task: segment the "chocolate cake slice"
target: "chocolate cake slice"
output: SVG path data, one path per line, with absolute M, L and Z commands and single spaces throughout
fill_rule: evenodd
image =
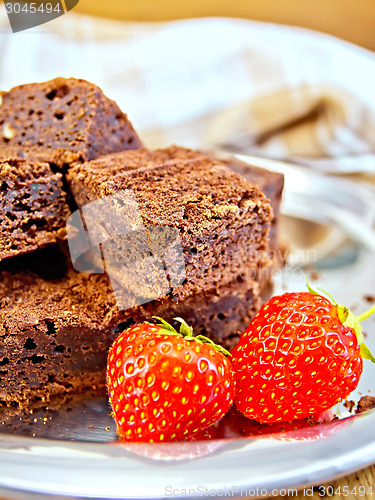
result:
M 106 275 L 78 273 L 70 268 L 63 279 L 46 280 L 33 273 L 20 271 L 16 275 L 4 270 L 0 275 L 0 405 L 10 406 L 14 405 L 27 406 L 30 401 L 47 400 L 53 395 L 80 391 L 86 388 L 104 387 L 107 351 L 118 334 L 132 324 L 152 319 L 153 314 L 171 320 L 178 315 L 193 324 L 196 334 L 203 333 L 229 347 L 237 340 L 239 331 L 245 327 L 259 305 L 259 285 L 251 280 L 237 279 L 231 284 L 209 290 L 205 293 L 190 296 L 187 300 L 177 303 L 169 296 L 153 302 L 120 312 Z
M 48 162 L 61 169 L 76 161 L 87 161 L 112 152 L 141 148 L 141 141 L 127 118 L 114 101 L 107 98 L 98 86 L 83 80 L 58 78 L 47 82 L 26 84 L 15 87 L 8 92 L 3 92 L 0 98 L 0 158 L 21 158 Z
M 191 158 L 169 158 L 170 150 L 158 151 L 139 150 L 122 152 L 74 166 L 68 173 L 67 178 L 76 203 L 85 211 L 88 204 L 102 200 L 111 200 L 110 211 L 104 208 L 93 216 L 97 232 L 106 248 L 106 266 L 111 278 L 130 294 L 137 294 L 141 300 L 163 296 L 158 287 L 153 290 L 153 284 L 158 281 L 149 271 L 148 261 L 142 268 L 142 259 L 132 256 L 139 273 L 149 279 L 147 288 L 129 276 L 129 259 L 124 264 L 111 267 L 112 262 L 119 263 L 119 256 L 140 246 L 140 240 L 148 241 L 150 246 L 144 249 L 152 255 L 152 232 L 161 229 L 178 230 L 184 261 L 185 281 L 173 289 L 173 295 L 178 300 L 230 283 L 246 271 L 256 277 L 257 270 L 268 264 L 268 234 L 273 214 L 268 200 L 257 185 L 248 181 L 221 162 L 200 153 L 190 152 Z M 116 234 L 115 224 L 119 225 L 128 220 L 128 226 L 133 229 L 123 236 Z M 136 201 L 136 209 L 133 203 L 124 203 L 121 198 L 124 193 L 131 193 Z M 107 210 L 112 214 L 109 221 L 107 215 Z M 129 244 L 129 238 L 137 239 Z
M 0 162 L 0 261 L 7 258 L 28 253 L 44 246 L 54 243 L 65 236 L 65 228 L 67 219 L 70 213 L 62 183 L 62 175 L 51 171 L 50 164 L 23 160 L 8 160 Z

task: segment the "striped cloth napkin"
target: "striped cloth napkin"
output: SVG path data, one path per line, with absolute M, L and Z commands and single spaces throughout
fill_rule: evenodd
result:
M 120 23 L 71 13 L 40 27 L 16 34 L 11 34 L 4 9 L 0 9 L 0 88 L 5 90 L 20 83 L 50 79 L 58 75 L 84 78 L 98 84 L 110 97 L 114 98 L 128 115 L 148 146 L 161 147 L 173 143 L 198 148 L 217 148 L 306 163 L 330 171 L 365 171 L 375 173 L 375 54 L 366 50 L 330 36 L 298 28 L 238 19 L 214 18 L 184 20 L 165 23 Z

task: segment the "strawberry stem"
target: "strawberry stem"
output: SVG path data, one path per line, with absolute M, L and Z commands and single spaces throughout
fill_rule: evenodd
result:
M 226 356 L 232 356 L 225 348 L 220 345 L 216 344 L 210 339 L 202 335 L 195 336 L 192 327 L 187 324 L 184 319 L 178 317 L 172 318 L 180 323 L 180 330 L 178 331 L 171 325 L 163 319 L 156 316 L 152 316 L 152 318 L 158 320 L 159 323 L 155 323 L 161 327 L 160 333 L 170 335 L 178 335 L 182 336 L 185 340 L 190 341 L 194 341 L 198 343 L 205 344 L 212 346 L 212 348 Z
M 373 314 L 375 313 L 375 303 L 369 310 L 356 317 L 357 321 L 360 322 L 361 322 L 368 318 Z

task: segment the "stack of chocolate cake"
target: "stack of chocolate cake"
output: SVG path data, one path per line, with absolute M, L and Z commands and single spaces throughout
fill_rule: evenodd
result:
M 1 214 L 0 237 L 0 404 L 25 406 L 34 400 L 45 400 L 55 395 L 104 385 L 107 350 L 119 333 L 132 324 L 159 316 L 172 322 L 174 317 L 182 317 L 193 326 L 196 334 L 204 334 L 228 348 L 233 347 L 260 305 L 260 295 L 270 280 L 264 278 L 271 263 L 270 251 L 276 248 L 277 219 L 283 184 L 282 176 L 230 161 L 226 163 L 206 154 L 177 147 L 154 151 L 145 149 L 125 114 L 94 85 L 81 80 L 58 78 L 49 82 L 19 86 L 2 95 L 0 110 L 0 204 Z M 97 219 L 98 233 L 108 235 L 85 255 L 87 268 L 72 261 L 67 240 L 67 224 L 75 213 L 86 231 L 85 207 L 102 199 L 114 199 L 109 216 Z M 134 230 L 112 240 L 106 222 L 113 224 L 113 217 L 120 222 L 126 219 Z M 129 206 L 122 202 L 122 193 L 132 193 L 138 211 L 132 220 Z M 153 279 L 149 264 L 155 255 L 163 261 L 159 268 L 160 283 Z M 127 255 L 127 266 L 110 266 L 117 262 Z M 169 287 L 159 286 L 164 278 Z

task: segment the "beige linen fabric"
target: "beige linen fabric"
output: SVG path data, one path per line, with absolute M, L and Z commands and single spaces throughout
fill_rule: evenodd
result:
M 40 27 L 17 34 L 10 33 L 6 16 L 3 8 L 0 15 L 0 88 L 5 89 L 20 83 L 45 80 L 59 75 L 85 78 L 99 84 L 106 93 L 117 101 L 130 118 L 148 146 L 157 147 L 176 143 L 192 147 L 227 149 L 311 164 L 324 169 L 342 171 L 360 170 L 375 171 L 375 54 L 330 36 L 302 29 L 238 19 L 215 18 L 184 20 L 166 23 L 124 23 L 77 15 L 71 13 Z

